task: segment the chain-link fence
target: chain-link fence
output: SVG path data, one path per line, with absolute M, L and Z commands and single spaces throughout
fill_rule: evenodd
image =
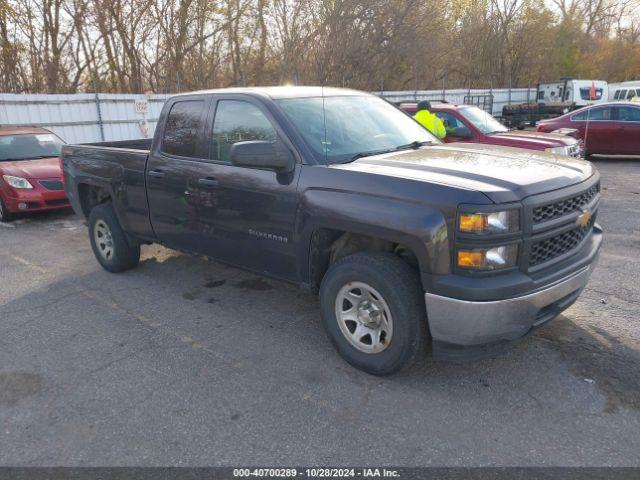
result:
M 536 100 L 536 88 L 506 88 L 502 89 L 455 89 L 400 91 L 387 91 L 378 93 L 389 101 L 398 102 L 417 102 L 421 100 L 439 101 L 443 100 L 450 103 L 459 104 L 471 103 L 478 106 L 497 116 L 501 115 L 503 106 L 516 103 L 522 103 Z

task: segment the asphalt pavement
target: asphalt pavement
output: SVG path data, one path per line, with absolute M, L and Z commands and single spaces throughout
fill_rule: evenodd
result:
M 41 214 L 0 227 L 0 465 L 119 466 L 367 465 L 372 466 L 569 466 L 640 465 L 640 160 L 599 159 L 603 198 L 599 219 L 605 230 L 605 242 L 599 264 L 585 292 L 574 306 L 500 357 L 461 365 L 442 364 L 427 358 L 400 375 L 380 379 L 353 369 L 336 354 L 322 330 L 317 299 L 293 286 L 155 246 L 143 247 L 143 258 L 138 269 L 115 275 L 103 271 L 93 257 L 82 220 L 70 213 Z

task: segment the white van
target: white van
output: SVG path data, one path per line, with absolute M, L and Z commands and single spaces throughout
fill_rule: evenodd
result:
M 564 78 L 558 82 L 542 83 L 538 85 L 537 96 L 538 103 L 552 104 L 557 103 L 566 103 L 579 107 L 607 101 L 608 97 L 609 87 L 606 81 L 598 80 L 585 80 Z M 595 98 L 590 98 L 592 85 L 594 87 Z
M 610 100 L 638 100 L 640 97 L 640 81 L 629 81 L 627 82 L 623 82 L 610 85 Z

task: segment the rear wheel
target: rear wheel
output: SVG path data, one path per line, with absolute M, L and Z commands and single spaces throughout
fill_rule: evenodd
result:
M 107 203 L 99 205 L 92 209 L 89 219 L 89 235 L 92 248 L 95 256 L 99 263 L 107 270 L 114 273 L 121 272 L 135 267 L 139 263 L 140 251 L 139 245 L 130 245 L 118 221 L 111 204 Z
M 375 375 L 386 375 L 394 373 L 411 364 L 424 350 L 427 336 L 426 317 L 422 291 L 417 273 L 400 258 L 392 254 L 376 252 L 364 252 L 351 255 L 340 260 L 331 267 L 323 279 L 320 291 L 320 298 L 323 324 L 330 339 L 343 358 L 355 367 Z
M 15 214 L 14 214 L 8 210 L 5 204 L 1 198 L 0 199 L 0 222 L 9 222 L 15 219 Z

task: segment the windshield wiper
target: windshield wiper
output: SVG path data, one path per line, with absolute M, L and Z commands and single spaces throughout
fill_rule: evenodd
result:
M 411 149 L 417 149 L 422 146 L 431 145 L 437 145 L 437 143 L 432 141 L 415 141 L 410 143 L 398 146 L 394 148 L 374 151 L 365 152 L 361 152 L 351 157 L 349 161 L 354 161 L 360 158 L 377 155 L 399 151 Z
M 417 141 L 417 140 L 410 143 L 398 146 L 394 150 L 398 151 L 400 150 L 413 149 L 417 149 L 422 146 L 431 145 L 437 145 L 437 143 L 432 141 Z

